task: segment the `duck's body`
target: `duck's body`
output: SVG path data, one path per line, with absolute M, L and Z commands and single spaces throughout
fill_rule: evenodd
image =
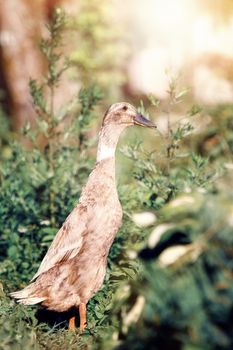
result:
M 120 108 L 118 103 L 116 110 L 112 106 L 105 116 L 100 135 L 96 165 L 89 177 L 87 183 L 82 192 L 79 203 L 70 214 L 55 237 L 37 272 L 28 286 L 22 290 L 11 294 L 20 302 L 27 305 L 39 303 L 52 310 L 65 311 L 73 307 L 79 307 L 80 313 L 80 327 L 84 330 L 86 321 L 86 303 L 102 286 L 106 271 L 106 263 L 109 250 L 122 221 L 122 209 L 118 197 L 115 180 L 115 149 L 120 135 L 126 126 L 134 124 L 125 118 L 119 124 L 119 113 L 115 113 Z M 122 103 L 126 110 L 131 111 L 130 117 L 137 115 L 134 107 L 126 103 Z M 148 126 L 145 120 L 140 124 L 151 127 L 155 126 L 150 121 Z M 70 324 L 70 328 L 74 328 L 74 319 Z M 111 118 L 109 123 L 109 113 Z
M 90 175 L 87 183 L 83 190 L 79 203 L 70 214 L 58 232 L 43 261 L 38 271 L 34 277 L 36 281 L 32 283 L 22 291 L 14 293 L 14 296 L 21 297 L 20 302 L 27 304 L 35 304 L 38 297 L 38 302 L 52 310 L 61 311 L 65 311 L 75 305 L 78 306 L 81 302 L 86 303 L 101 286 L 105 275 L 107 256 L 115 236 L 122 222 L 122 210 L 118 197 L 115 184 L 115 167 L 113 158 L 108 158 L 96 164 L 95 168 Z

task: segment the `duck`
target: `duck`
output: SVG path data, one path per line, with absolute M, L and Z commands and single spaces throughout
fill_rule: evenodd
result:
M 76 310 L 75 316 L 69 317 L 69 329 L 73 331 L 76 329 L 76 318 L 79 311 L 80 331 L 84 331 L 87 325 L 86 308 L 87 303 L 102 286 L 104 281 L 108 254 L 114 239 L 122 223 L 123 214 L 116 187 L 115 170 L 115 152 L 120 135 L 127 127 L 137 125 L 149 128 L 156 128 L 155 124 L 138 112 L 135 107 L 126 102 L 119 102 L 110 106 L 104 116 L 99 134 L 96 163 L 83 189 L 78 203 L 71 212 L 55 236 L 35 275 L 24 289 L 11 293 L 11 297 L 15 298 L 20 303 L 26 305 L 40 304 L 50 310 L 62 312 L 72 309 Z

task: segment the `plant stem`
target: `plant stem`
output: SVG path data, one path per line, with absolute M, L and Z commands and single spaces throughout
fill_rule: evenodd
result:
M 55 226 L 55 206 L 54 204 L 55 194 L 53 190 L 53 179 L 55 170 L 54 161 L 54 151 L 55 153 L 54 146 L 54 137 L 55 133 L 54 116 L 54 87 L 53 83 L 51 83 L 50 88 L 50 114 L 49 112 L 50 120 L 50 128 L 48 144 L 49 144 L 49 169 L 51 176 L 51 181 L 49 194 L 50 202 L 50 216 L 51 224 Z

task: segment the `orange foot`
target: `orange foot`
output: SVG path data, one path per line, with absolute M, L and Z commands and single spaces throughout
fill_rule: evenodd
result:
M 75 316 L 74 316 L 70 318 L 69 321 L 69 330 L 74 332 L 75 330 Z
M 84 303 L 80 303 L 79 307 L 80 323 L 80 330 L 82 333 L 85 329 L 87 325 L 86 316 L 86 304 Z

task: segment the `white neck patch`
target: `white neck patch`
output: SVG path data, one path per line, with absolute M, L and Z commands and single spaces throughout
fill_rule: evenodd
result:
M 115 155 L 115 147 L 110 147 L 105 144 L 101 144 L 99 148 L 98 147 L 97 158 L 97 162 L 99 162 L 105 159 L 114 157 Z

